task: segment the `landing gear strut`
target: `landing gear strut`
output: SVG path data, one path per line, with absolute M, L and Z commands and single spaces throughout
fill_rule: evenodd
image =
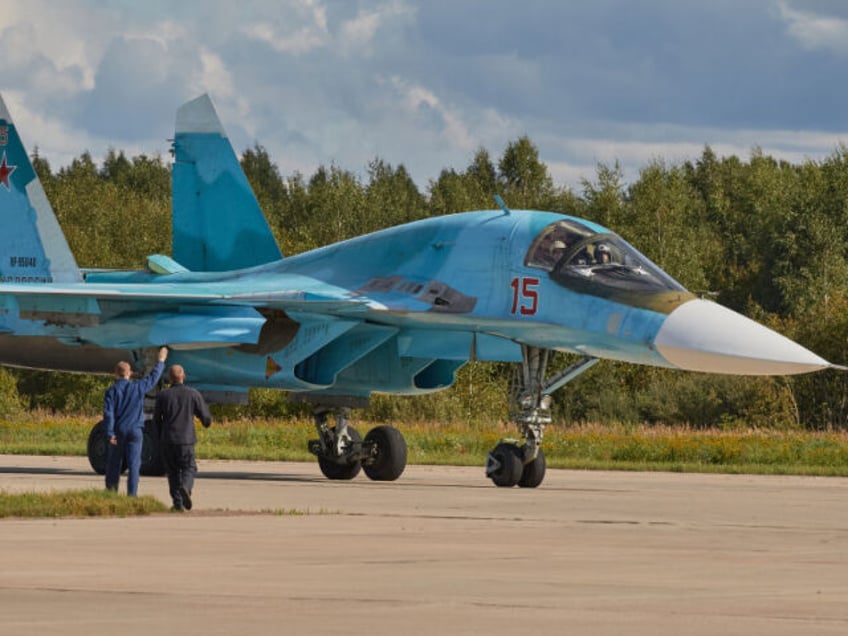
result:
M 332 480 L 350 480 L 357 476 L 362 468 L 369 478 L 376 481 L 393 481 L 400 477 L 405 468 L 407 459 L 407 446 L 401 433 L 395 428 L 388 426 L 379 426 L 369 431 L 363 439 L 349 423 L 350 409 L 346 407 L 328 408 L 318 407 L 313 415 L 319 439 L 310 440 L 308 446 L 310 452 L 317 456 L 320 469 L 324 476 Z M 328 421 L 331 414 L 335 415 L 335 426 L 331 427 Z
M 534 488 L 540 485 L 544 479 L 546 468 L 545 456 L 541 448 L 545 426 L 550 423 L 551 393 L 593 366 L 598 362 L 598 358 L 584 357 L 551 378 L 544 378 L 552 351 L 522 344 L 522 363 L 516 374 L 510 396 L 513 403 L 517 408 L 511 417 L 521 431 L 522 440 L 503 440 L 487 455 L 486 474 L 498 487 L 512 487 L 516 485 L 527 488 Z

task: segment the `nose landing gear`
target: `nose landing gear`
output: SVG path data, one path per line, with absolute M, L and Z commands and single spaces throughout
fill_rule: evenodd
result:
M 522 440 L 503 440 L 487 455 L 486 474 L 498 487 L 518 487 L 533 488 L 538 487 L 544 479 L 546 468 L 546 460 L 541 447 L 545 426 L 551 422 L 550 408 L 551 402 L 550 394 L 598 363 L 598 358 L 584 357 L 551 378 L 546 379 L 545 375 L 551 352 L 550 350 L 522 345 L 522 363 L 516 374 L 511 392 L 512 403 L 518 407 L 511 417 L 521 430 Z

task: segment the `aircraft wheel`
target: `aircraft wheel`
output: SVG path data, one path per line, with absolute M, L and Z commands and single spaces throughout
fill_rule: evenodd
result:
M 350 480 L 356 477 L 362 468 L 360 460 L 349 462 L 343 457 L 337 459 L 318 456 L 318 461 L 321 472 L 327 478 L 331 480 Z M 352 427 L 348 425 L 347 430 L 351 439 L 349 443 L 354 444 L 361 442 L 361 435 Z M 335 426 L 331 430 L 335 432 Z
M 491 453 L 492 458 L 499 466 L 495 469 L 490 471 L 488 475 L 496 486 L 501 487 L 512 487 L 516 485 L 521 478 L 523 470 L 523 463 L 520 456 L 520 451 L 514 444 L 503 442 L 497 445 Z
M 93 470 L 100 475 L 105 475 L 108 450 L 108 440 L 106 439 L 105 428 L 103 421 L 99 421 L 92 429 L 89 435 L 87 445 L 87 453 L 90 464 Z
M 546 462 L 544 454 L 540 447 L 536 459 L 525 465 L 518 483 L 519 487 L 528 488 L 536 488 L 541 484 L 544 478 L 546 469 Z
M 148 419 L 144 423 L 140 473 L 146 476 L 161 476 L 165 474 L 165 467 L 161 455 L 159 440 L 152 419 Z
M 106 435 L 104 422 L 101 420 L 92 429 L 89 435 L 87 443 L 87 455 L 91 466 L 94 471 L 101 475 L 105 476 L 109 444 Z M 123 458 L 121 469 L 122 474 L 126 469 L 126 458 Z
M 376 448 L 376 453 L 372 461 L 363 466 L 364 471 L 370 479 L 378 481 L 393 481 L 399 478 L 405 468 L 407 460 L 407 447 L 403 436 L 398 429 L 390 426 L 379 426 L 366 433 L 365 442 L 372 442 Z

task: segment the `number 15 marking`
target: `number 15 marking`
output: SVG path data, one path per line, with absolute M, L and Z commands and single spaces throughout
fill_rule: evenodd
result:
M 538 302 L 539 298 L 537 288 L 540 282 L 538 278 L 532 277 L 514 277 L 510 284 L 513 292 L 512 297 L 512 303 L 510 313 L 514 315 L 517 313 L 527 316 L 536 315 L 538 308 Z

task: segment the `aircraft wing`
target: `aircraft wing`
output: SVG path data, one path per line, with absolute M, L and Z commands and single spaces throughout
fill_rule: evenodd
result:
M 76 301 L 82 300 L 127 302 L 142 301 L 148 303 L 179 304 L 217 304 L 248 305 L 278 309 L 306 310 L 310 309 L 320 313 L 336 310 L 348 310 L 360 308 L 368 303 L 364 300 L 350 298 L 346 291 L 311 291 L 294 288 L 289 289 L 261 290 L 245 292 L 243 283 L 181 284 L 91 284 L 82 283 L 60 285 L 0 284 L 0 298 L 9 297 L 21 300 L 50 299 L 60 313 L 63 303 L 70 308 L 77 307 Z
M 438 345 L 429 337 L 413 338 L 408 351 L 422 357 L 435 355 L 455 357 L 458 351 L 487 360 L 496 349 L 498 359 L 512 359 L 516 356 L 509 341 L 520 340 L 522 335 L 511 321 L 434 311 L 432 304 L 413 297 L 401 297 L 392 293 L 353 291 L 297 274 L 275 274 L 273 282 L 252 281 L 248 291 L 242 279 L 208 282 L 122 284 L 100 283 L 41 284 L 0 284 L 0 309 L 27 319 L 75 328 L 80 340 L 103 347 L 132 349 L 166 344 L 178 350 L 255 345 L 261 348 L 288 333 L 293 321 L 300 324 L 323 325 L 330 330 L 347 330 L 366 321 L 375 329 L 403 330 L 413 334 L 440 330 Z M 553 326 L 542 323 L 523 328 L 541 336 Z M 470 331 L 479 333 L 475 340 Z
M 246 292 L 244 281 L 197 283 L 94 284 L 84 283 L 56 284 L 0 284 L 0 310 L 21 318 L 77 328 L 81 340 L 105 347 L 133 347 L 166 344 L 180 348 L 257 344 L 269 313 L 277 311 L 306 314 L 329 321 L 362 313 L 367 307 L 367 301 L 345 297 L 345 291 L 328 287 L 311 290 L 300 288 L 278 289 L 286 284 L 283 276 L 275 289 L 252 289 Z M 290 283 L 304 283 L 300 276 Z

